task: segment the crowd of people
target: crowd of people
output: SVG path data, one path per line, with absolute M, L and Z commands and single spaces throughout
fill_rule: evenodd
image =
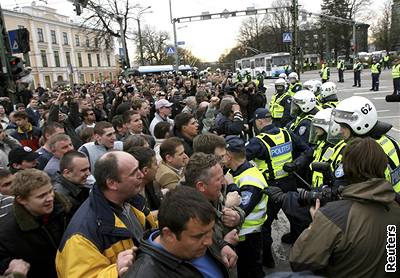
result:
M 290 224 L 290 231 L 281 237 L 281 243 L 292 245 L 289 258 L 294 277 L 298 275 L 340 277 L 384 277 L 396 268 L 397 258 L 389 259 L 389 248 L 399 248 L 387 240 L 389 226 L 400 227 L 400 146 L 388 133 L 392 125 L 379 121 L 374 103 L 364 97 L 356 96 L 339 100 L 336 84 L 327 80 L 310 80 L 302 83 L 295 72 L 281 75 L 274 83 L 274 92 L 271 99 L 267 101 L 263 80 L 239 79 L 226 70 L 182 73 L 173 72 L 142 76 L 121 77 L 113 82 L 102 82 L 46 89 L 39 86 L 35 91 L 26 90 L 17 95 L 19 103 L 13 103 L 6 96 L 0 99 L 0 274 L 16 277 L 201 277 L 216 278 L 223 277 L 256 278 L 265 276 L 265 268 L 276 267 L 272 245 L 272 224 L 282 209 Z

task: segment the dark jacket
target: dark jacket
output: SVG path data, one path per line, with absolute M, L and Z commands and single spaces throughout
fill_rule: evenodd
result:
M 385 271 L 385 265 L 388 261 L 388 254 L 392 252 L 389 243 L 396 239 L 396 234 L 393 235 L 393 226 L 400 227 L 400 206 L 395 201 L 395 193 L 392 186 L 384 179 L 371 179 L 367 181 L 346 186 L 341 191 L 342 200 L 330 202 L 316 212 L 315 218 L 309 228 L 304 231 L 297 240 L 291 250 L 289 258 L 293 271 L 310 270 L 331 277 L 385 277 L 389 275 Z M 397 232 L 397 243 L 399 237 Z M 399 261 L 397 256 L 397 267 Z
M 26 114 L 27 112 L 30 121 L 34 126 L 39 127 L 40 115 L 39 111 L 38 110 L 34 110 L 30 107 L 26 109 Z
M 76 134 L 75 129 L 80 125 L 80 121 L 78 104 L 75 102 L 71 102 L 69 106 L 70 106 L 70 109 L 68 114 L 68 118 L 63 122 L 64 126 L 65 133 L 71 137 L 71 140 L 75 149 L 77 150 L 83 143 L 79 136 Z M 58 105 L 53 104 L 50 108 L 48 119 L 49 122 L 59 122 L 59 114 L 60 106 Z
M 53 180 L 54 190 L 60 194 L 66 197 L 71 206 L 70 215 L 71 217 L 75 213 L 82 203 L 88 198 L 90 189 L 87 187 L 72 183 L 72 182 L 66 179 L 60 174 L 57 172 Z
M 231 135 L 241 135 L 243 130 L 244 130 L 244 122 L 241 113 L 235 113 L 234 119 L 232 120 L 225 116 L 220 113 L 216 116 L 215 123 L 215 128 L 218 134 L 218 135 L 222 135 L 226 136 Z
M 11 136 L 17 140 L 22 146 L 26 146 L 31 148 L 34 152 L 35 151 L 39 148 L 39 140 L 41 136 L 41 130 L 38 128 L 29 124 L 30 126 L 28 130 L 24 131 L 20 128 L 18 128 L 9 135 Z
M 66 213 L 68 210 L 68 204 L 57 194 L 54 203 L 54 210 L 47 220 L 47 225 L 42 218 L 37 218 L 33 216 L 22 206 L 18 203 L 14 201 L 13 211 L 0 219 L 0 273 L 4 273 L 7 268 L 10 261 L 15 258 L 22 259 L 29 263 L 31 266 L 27 277 L 57 277 L 54 262 L 56 255 L 57 248 L 67 224 Z
M 128 271 L 124 277 L 129 278 L 139 277 L 154 278 L 158 277 L 162 278 L 166 277 L 171 278 L 180 278 L 182 277 L 199 278 L 205 277 L 189 262 L 176 257 L 164 250 L 159 249 L 147 241 L 152 232 L 145 233 L 144 239 L 141 239 L 140 245 L 136 260 L 132 267 Z M 225 278 L 226 277 L 230 277 L 225 267 L 216 254 L 209 248 L 207 254 L 211 256 L 220 268 Z
M 185 136 L 179 131 L 174 127 L 173 134 L 174 132 L 174 136 L 175 136 L 182 139 L 183 141 L 184 150 L 185 154 L 189 157 L 193 154 L 193 141 Z
M 14 198 L 13 196 L 3 195 L 0 192 L 0 218 L 5 216 L 6 215 L 11 211 L 13 206 Z

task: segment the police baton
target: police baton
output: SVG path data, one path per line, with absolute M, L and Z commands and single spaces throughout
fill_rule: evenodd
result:
M 306 186 L 310 189 L 312 189 L 312 186 L 306 181 L 298 174 L 294 171 L 292 173 L 298 178 L 306 185 L 308 185 Z

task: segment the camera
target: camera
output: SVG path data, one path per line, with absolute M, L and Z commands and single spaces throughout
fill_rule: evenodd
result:
M 323 187 L 312 189 L 314 190 L 308 191 L 304 189 L 299 189 L 299 196 L 298 201 L 299 205 L 303 207 L 308 206 L 315 206 L 317 198 L 318 199 L 320 200 L 320 205 L 323 206 L 327 203 L 333 201 L 339 200 L 339 196 L 338 191 L 326 185 L 321 186 Z

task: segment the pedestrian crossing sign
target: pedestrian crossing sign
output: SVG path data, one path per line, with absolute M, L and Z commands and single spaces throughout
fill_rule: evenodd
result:
M 284 33 L 283 34 L 283 43 L 291 43 L 292 41 L 292 33 L 290 32 L 286 32 Z
M 175 48 L 173 47 L 167 47 L 166 50 L 167 55 L 173 55 L 175 52 Z

